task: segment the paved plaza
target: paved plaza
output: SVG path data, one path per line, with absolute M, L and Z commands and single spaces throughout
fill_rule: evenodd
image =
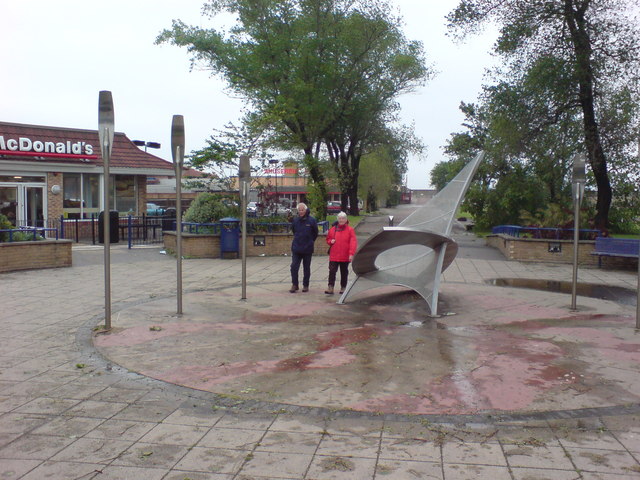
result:
M 637 271 L 580 268 L 578 311 L 570 311 L 570 294 L 556 290 L 571 280 L 571 266 L 507 261 L 473 235 L 458 229 L 459 255 L 444 275 L 438 318 L 426 316 L 426 304 L 415 294 L 390 286 L 337 306 L 338 295 L 326 296 L 327 256 L 314 257 L 310 292 L 290 294 L 289 257 L 254 257 L 247 260 L 247 300 L 241 300 L 241 260 L 187 259 L 183 261 L 184 315 L 176 315 L 175 258 L 161 253 L 161 248 L 112 246 L 112 332 L 102 333 L 104 302 L 102 246 L 74 246 L 73 268 L 0 274 L 2 346 L 0 355 L 0 479 L 266 480 L 323 479 L 640 479 L 640 343 L 635 328 Z M 357 229 L 360 242 L 389 220 L 385 215 L 369 217 Z M 496 286 L 500 278 L 521 286 L 534 279 L 548 282 L 545 290 Z M 404 206 L 389 212 L 398 223 L 412 208 Z

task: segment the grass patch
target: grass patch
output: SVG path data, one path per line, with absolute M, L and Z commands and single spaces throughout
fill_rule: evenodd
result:
M 353 228 L 354 228 L 362 221 L 363 217 L 364 216 L 356 216 L 348 215 L 348 217 L 349 225 Z M 335 222 L 337 221 L 337 215 L 327 215 L 326 219 L 329 223 L 330 226 Z
M 638 239 L 638 235 L 636 234 L 621 234 L 615 233 L 617 234 L 613 234 L 609 235 L 613 238 L 628 239 Z

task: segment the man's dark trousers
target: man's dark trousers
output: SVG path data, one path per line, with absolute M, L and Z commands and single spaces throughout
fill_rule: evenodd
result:
M 310 282 L 311 269 L 310 268 L 312 258 L 312 254 L 300 254 L 292 253 L 291 273 L 292 279 L 292 284 L 296 286 L 300 285 L 299 284 L 298 276 L 300 264 L 301 262 L 303 266 L 303 280 L 302 287 L 308 287 Z

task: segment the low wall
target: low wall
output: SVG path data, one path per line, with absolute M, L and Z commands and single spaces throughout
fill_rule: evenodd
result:
M 49 268 L 70 267 L 72 264 L 72 240 L 43 240 L 41 241 L 9 242 L 4 242 L 0 243 L 0 273 L 13 271 L 24 270 Z
M 524 262 L 539 262 L 573 264 L 573 240 L 558 240 L 522 238 L 501 234 L 486 236 L 486 244 L 501 251 L 505 258 Z M 579 242 L 578 255 L 578 264 L 585 266 L 598 266 L 598 256 L 592 254 L 596 242 L 592 240 L 584 240 Z M 629 269 L 637 268 L 637 259 L 631 258 L 601 256 L 601 267 Z
M 288 233 L 262 233 L 247 235 L 247 256 L 279 256 L 291 253 L 291 244 L 293 235 Z M 220 258 L 220 236 L 216 234 L 198 234 L 182 233 L 182 250 L 184 258 Z M 172 231 L 163 231 L 164 248 L 173 254 L 176 250 L 176 233 Z M 325 242 L 325 236 L 320 234 L 315 243 L 315 255 L 326 255 L 328 247 Z M 225 257 L 234 258 L 235 254 L 226 252 Z M 239 242 L 240 255 L 242 255 L 242 243 L 241 238 Z

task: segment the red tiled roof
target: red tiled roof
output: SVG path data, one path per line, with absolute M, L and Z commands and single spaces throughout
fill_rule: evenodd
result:
M 5 146 L 9 139 L 29 138 L 33 143 L 37 141 L 70 144 L 83 143 L 92 146 L 92 156 L 85 148 L 80 155 L 68 155 L 67 151 L 63 154 L 36 156 L 29 155 L 25 157 L 24 152 L 7 152 L 0 142 L 0 160 L 12 160 L 17 162 L 58 163 L 84 165 L 103 166 L 98 131 L 22 124 L 4 122 L 0 122 L 0 135 L 4 140 Z M 110 167 L 120 168 L 153 169 L 174 170 L 172 163 L 141 150 L 123 133 L 115 131 L 110 163 Z

